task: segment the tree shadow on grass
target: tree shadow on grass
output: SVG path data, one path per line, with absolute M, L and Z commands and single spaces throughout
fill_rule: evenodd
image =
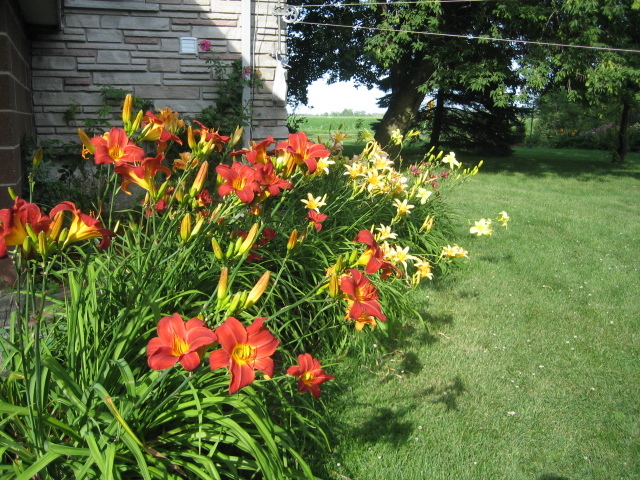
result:
M 388 407 L 382 407 L 370 418 L 363 423 L 358 427 L 351 430 L 350 437 L 359 440 L 362 444 L 371 443 L 388 443 L 397 447 L 407 442 L 415 427 L 412 422 L 403 419 L 411 410 L 415 409 L 415 404 L 407 407 L 402 407 L 393 409 Z
M 440 403 L 444 405 L 446 411 L 458 411 L 458 399 L 467 392 L 466 386 L 460 377 L 457 376 L 445 386 L 435 385 L 418 392 L 415 395 L 423 397 L 430 397 L 429 402 L 436 404 Z
M 570 480 L 569 477 L 561 476 L 553 474 L 547 474 L 544 474 L 539 477 L 538 476 L 538 480 Z
M 638 172 L 638 153 L 629 153 L 626 164 L 611 164 L 611 152 L 570 149 L 559 150 L 540 148 L 517 148 L 513 156 L 488 158 L 476 155 L 460 154 L 460 158 L 466 166 L 477 164 L 481 160 L 485 160 L 481 169 L 483 173 L 520 174 L 541 178 L 548 175 L 552 175 L 569 178 L 576 178 L 582 181 L 606 181 L 606 177 L 626 177 L 640 179 L 640 172 Z

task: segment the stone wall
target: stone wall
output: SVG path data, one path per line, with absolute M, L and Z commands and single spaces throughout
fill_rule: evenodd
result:
M 76 129 L 83 126 L 84 118 L 96 118 L 104 100 L 100 92 L 101 87 L 110 86 L 131 91 L 134 95 L 152 100 L 157 108 L 169 107 L 191 117 L 215 102 L 217 83 L 206 60 L 212 56 L 225 61 L 231 61 L 241 57 L 241 0 L 153 0 L 141 1 L 93 0 L 65 0 L 61 32 L 39 35 L 32 40 L 33 98 L 36 128 L 39 139 L 55 138 L 64 140 L 74 138 Z M 269 1 L 253 1 L 252 57 L 254 67 L 260 71 L 264 80 L 263 88 L 255 88 L 251 97 L 253 108 L 252 137 L 257 140 L 269 134 L 279 139 L 287 136 L 285 103 L 275 101 L 272 92 L 276 60 L 269 54 L 277 49 L 279 21 L 272 13 L 276 3 Z M 179 54 L 180 37 L 195 37 L 199 40 L 206 39 L 212 42 L 212 53 Z M 67 124 L 63 117 L 73 102 L 79 103 L 75 117 Z
M 31 100 L 29 64 L 29 45 L 25 27 L 21 19 L 20 11 L 17 0 L 0 0 L 0 126 L 0 194 L 0 208 L 6 208 L 13 203 L 7 192 L 7 188 L 12 187 L 19 195 L 21 187 L 22 174 L 21 163 L 21 141 L 23 137 L 33 135 L 33 120 Z

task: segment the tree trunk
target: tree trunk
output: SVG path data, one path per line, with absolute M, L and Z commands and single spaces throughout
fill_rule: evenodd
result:
M 412 58 L 404 58 L 390 69 L 391 94 L 389 105 L 376 131 L 375 138 L 383 147 L 388 147 L 392 131 L 399 130 L 403 135 L 409 130 L 426 95 L 427 94 L 418 90 L 435 71 L 431 63 L 418 61 Z
M 629 149 L 629 142 L 627 133 L 629 121 L 630 103 L 629 99 L 623 98 L 623 107 L 620 121 L 618 137 L 618 144 L 617 149 L 613 156 L 612 161 L 614 163 L 625 163 L 626 155 Z
M 444 117 L 444 93 L 442 89 L 437 92 L 436 98 L 436 103 L 433 120 L 433 125 L 430 140 L 430 145 L 437 148 L 439 145 L 442 128 Z

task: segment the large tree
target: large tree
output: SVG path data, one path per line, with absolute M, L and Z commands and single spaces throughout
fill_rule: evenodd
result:
M 386 145 L 393 130 L 405 131 L 410 128 L 427 94 L 454 89 L 486 90 L 497 107 L 509 104 L 518 79 L 512 66 L 512 60 L 521 55 L 519 44 L 502 42 L 480 41 L 467 36 L 496 36 L 500 30 L 504 30 L 504 2 L 419 2 L 391 1 L 343 5 L 338 2 L 306 8 L 302 22 L 293 26 L 290 33 L 291 61 L 290 86 L 294 100 L 306 101 L 306 86 L 315 79 L 328 75 L 330 81 L 354 78 L 357 82 L 369 86 L 376 85 L 388 93 L 382 102 L 387 110 L 376 133 L 377 140 Z
M 634 10 L 634 0 L 533 0 L 477 2 L 440 1 L 436 2 L 379 1 L 343 4 L 334 0 L 303 10 L 303 21 L 291 28 L 291 88 L 294 99 L 306 101 L 306 85 L 326 74 L 333 80 L 354 79 L 367 87 L 375 84 L 388 92 L 385 102 L 388 108 L 375 137 L 382 143 L 386 143 L 392 130 L 408 130 L 427 94 L 444 96 L 451 91 L 481 90 L 492 99 L 493 107 L 502 107 L 511 102 L 520 82 L 527 81 L 525 90 L 538 95 L 553 84 L 564 84 L 573 96 L 586 98 L 592 102 L 620 102 L 620 144 L 615 159 L 622 162 L 625 153 L 624 140 L 629 111 L 636 105 L 639 88 L 640 55 L 636 53 L 553 46 L 549 43 L 580 45 L 591 47 L 606 46 L 634 49 L 640 48 L 639 10 Z M 477 37 L 511 39 L 515 41 L 481 40 Z M 309 0 L 294 0 L 303 6 Z

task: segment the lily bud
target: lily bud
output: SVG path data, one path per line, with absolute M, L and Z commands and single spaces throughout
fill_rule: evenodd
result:
M 95 150 L 95 146 L 90 140 L 86 133 L 81 129 L 78 129 L 77 132 L 82 142 L 82 143 L 89 153 L 94 154 Z
M 29 223 L 27 223 L 24 225 L 28 235 L 34 243 L 37 243 L 38 241 L 38 236 L 35 232 L 32 227 Z
M 32 160 L 32 164 L 33 168 L 37 168 L 40 164 L 42 162 L 43 154 L 43 150 L 41 147 L 36 150 Z
M 268 271 L 266 271 L 257 282 L 249 293 L 243 308 L 245 309 L 249 308 L 255 304 L 259 299 L 265 291 L 267 287 L 270 280 L 271 273 Z
M 419 230 L 421 233 L 424 229 L 428 234 L 430 232 L 433 226 L 434 220 L 434 216 L 432 215 L 427 215 L 422 225 Z
M 131 111 L 132 99 L 131 94 L 127 94 L 124 101 L 123 105 L 122 114 L 122 120 L 124 125 L 126 125 L 130 122 L 131 116 Z
M 260 225 L 258 223 L 254 223 L 248 233 L 247 236 L 242 243 L 236 255 L 242 255 L 248 252 L 252 247 L 256 241 Z
M 203 162 L 197 174 L 193 184 L 190 189 L 189 194 L 193 197 L 199 194 L 202 190 L 207 177 L 209 166 L 208 160 Z
M 203 217 L 199 219 L 198 219 L 195 226 L 191 232 L 190 234 L 190 238 L 196 236 L 200 231 L 201 230 L 204 223 L 204 217 Z
M 228 279 L 228 267 L 224 267 L 221 269 L 221 273 L 218 285 L 217 295 L 217 299 L 222 300 L 227 295 Z
M 290 251 L 296 246 L 298 237 L 298 232 L 295 228 L 291 233 L 287 243 L 287 250 Z
M 226 311 L 225 316 L 229 316 L 233 314 L 237 309 L 240 303 L 242 295 L 242 292 L 236 292 L 233 296 L 230 304 Z
M 237 126 L 228 144 L 231 147 L 235 146 L 242 138 L 244 128 L 242 126 Z
M 184 244 L 189 240 L 191 232 L 192 226 L 191 214 L 187 213 L 183 218 L 181 223 L 180 230 L 180 236 Z
M 215 258 L 219 260 L 223 260 L 224 259 L 224 255 L 222 251 L 221 247 L 219 243 L 215 237 L 214 236 L 211 240 L 212 247 L 214 254 Z
M 128 135 L 132 135 L 139 127 L 141 123 L 143 116 L 143 112 L 144 111 L 140 110 L 137 115 L 136 118 L 133 123 L 127 131 Z
M 15 200 L 17 197 L 17 196 L 14 191 L 11 187 L 8 187 L 8 193 L 11 199 L 15 201 Z
M 189 125 L 187 132 L 188 145 L 192 151 L 196 148 L 196 144 L 194 136 L 192 127 L 190 126 Z
M 338 275 L 334 272 L 333 274 L 332 272 L 329 282 L 329 294 L 332 298 L 336 298 L 340 293 L 339 282 Z
M 48 244 L 45 232 L 41 231 L 38 235 L 37 250 L 38 252 L 43 258 L 47 256 Z

